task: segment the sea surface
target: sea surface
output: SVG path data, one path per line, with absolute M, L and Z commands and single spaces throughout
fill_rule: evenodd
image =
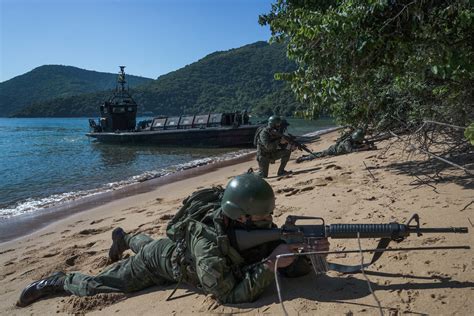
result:
M 160 148 L 156 146 L 118 145 L 102 144 L 88 139 L 85 135 L 89 131 L 87 118 L 33 118 L 29 119 L 9 118 L 0 118 L 0 221 L 6 222 L 10 218 L 25 214 L 30 214 L 69 201 L 116 189 L 135 183 L 158 177 L 181 170 L 215 161 L 233 158 L 247 153 L 253 149 L 239 149 L 235 148 L 217 149 L 173 148 Z M 309 121 L 290 119 L 289 132 L 299 135 L 333 126 L 331 120 Z

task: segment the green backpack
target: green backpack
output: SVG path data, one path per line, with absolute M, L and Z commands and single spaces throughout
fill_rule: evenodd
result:
M 192 220 L 201 222 L 208 215 L 209 215 L 220 206 L 220 205 L 224 190 L 221 186 L 217 186 L 203 189 L 194 192 L 183 201 L 183 205 L 168 223 L 166 232 L 168 237 L 175 242 L 181 242 L 184 238 L 189 221 Z
M 266 126 L 265 125 L 263 126 L 258 127 L 255 133 L 253 143 L 255 147 L 257 147 L 259 140 L 260 135 L 262 131 L 263 131 Z
M 169 222 L 166 231 L 168 238 L 176 243 L 176 249 L 171 258 L 172 269 L 175 279 L 179 280 L 177 286 L 166 300 L 171 299 L 181 281 L 189 263 L 186 259 L 185 252 L 187 247 L 185 240 L 187 227 L 191 220 L 202 222 L 206 218 L 212 214 L 220 205 L 224 190 L 221 186 L 218 186 L 210 188 L 202 189 L 194 192 L 183 201 L 183 205 Z

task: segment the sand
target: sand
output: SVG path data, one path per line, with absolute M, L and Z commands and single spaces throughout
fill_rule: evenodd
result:
M 172 301 L 164 301 L 174 287 L 154 287 L 132 295 L 112 294 L 83 298 L 71 296 L 56 297 L 40 301 L 25 308 L 14 307 L 22 288 L 32 281 L 58 270 L 96 274 L 108 265 L 107 256 L 112 228 L 119 226 L 130 232 L 145 232 L 157 238 L 165 234 L 166 223 L 185 197 L 195 190 L 213 185 L 225 185 L 231 177 L 246 172 L 249 167 L 257 169 L 257 163 L 252 159 L 158 187 L 148 192 L 126 197 L 74 214 L 32 234 L 0 245 L 0 315 L 38 315 L 74 313 L 128 315 L 219 314 L 282 314 L 274 284 L 255 303 L 236 305 L 219 305 L 213 298 L 185 285 L 181 286 Z M 466 226 L 473 230 L 474 210 L 473 179 L 456 170 L 445 168 L 435 182 L 422 183 L 419 179 L 428 179 L 419 164 L 425 157 L 402 151 L 402 146 L 386 141 L 380 144 L 377 150 L 315 160 L 299 164 L 293 162 L 302 152 L 294 152 L 288 168 L 294 171 L 293 175 L 280 178 L 272 177 L 268 180 L 277 195 L 275 218 L 276 224 L 282 224 L 288 214 L 320 216 L 328 223 L 387 223 L 392 221 L 405 222 L 415 212 L 420 215 L 422 226 L 430 227 L 453 226 Z M 474 283 L 472 250 L 440 251 L 422 251 L 387 253 L 365 273 L 386 315 L 396 315 L 404 313 L 444 315 L 468 315 L 474 313 Z M 328 315 L 379 314 L 379 309 L 362 274 L 344 275 L 330 271 L 326 276 L 317 277 L 313 275 L 295 279 L 281 279 L 284 302 L 289 314 L 315 314 Z M 473 243 L 473 234 L 460 234 L 411 236 L 397 247 L 468 245 Z M 309 145 L 314 150 L 320 150 L 328 147 L 337 137 L 336 131 Z M 331 240 L 331 249 L 357 249 L 357 240 Z M 334 262 L 356 264 L 361 261 L 358 255 L 333 255 L 327 259 Z M 371 248 L 376 247 L 376 240 L 362 240 L 362 247 Z M 270 172 L 275 173 L 278 165 L 272 165 Z M 372 255 L 366 254 L 365 261 L 369 260 Z

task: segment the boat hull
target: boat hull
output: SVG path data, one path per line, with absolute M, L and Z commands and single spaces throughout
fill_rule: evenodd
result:
M 210 127 L 199 129 L 198 128 L 150 131 L 109 133 L 99 132 L 93 132 L 86 134 L 89 137 L 105 143 L 126 144 L 150 144 L 162 146 L 212 147 L 249 147 L 253 145 L 254 136 L 257 129 L 260 125 L 244 125 L 237 127 Z

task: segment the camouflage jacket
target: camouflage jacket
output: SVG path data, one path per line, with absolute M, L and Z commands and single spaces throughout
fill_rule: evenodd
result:
M 257 146 L 257 155 L 269 156 L 278 151 L 281 138 L 278 134 L 277 136 L 273 128 L 267 126 L 261 131 L 258 137 Z
M 346 139 L 339 142 L 334 145 L 335 146 L 334 151 L 335 149 L 335 154 L 338 155 L 349 153 L 357 149 L 357 146 L 353 143 L 351 138 L 350 137 Z
M 188 231 L 186 235 L 186 260 L 188 263 L 186 270 L 185 280 L 189 283 L 194 284 L 200 287 L 207 293 L 213 294 L 217 300 L 223 303 L 238 303 L 251 302 L 257 299 L 268 285 L 274 281 L 274 274 L 267 266 L 262 263 L 258 263 L 250 266 L 245 264 L 243 257 L 233 248 L 229 246 L 224 254 L 222 250 L 218 245 L 216 232 L 213 227 L 209 226 L 197 221 L 191 221 L 188 225 Z

